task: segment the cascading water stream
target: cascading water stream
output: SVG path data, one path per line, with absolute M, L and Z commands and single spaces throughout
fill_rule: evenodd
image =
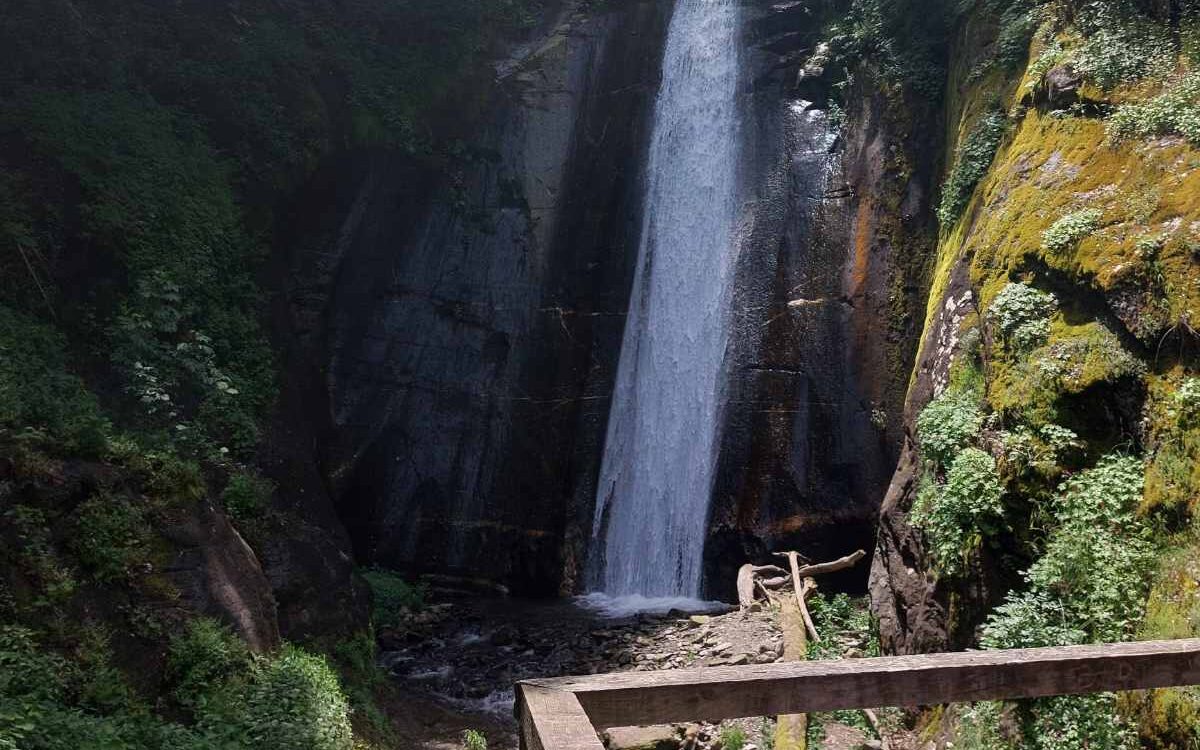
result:
M 665 46 L 662 83 L 655 106 L 639 259 L 621 353 L 598 488 L 591 554 L 593 587 L 610 596 L 698 597 L 701 592 L 701 569 L 706 523 L 716 460 L 724 386 L 724 361 L 729 338 L 728 313 L 736 254 L 738 138 L 739 14 L 736 0 L 677 0 Z

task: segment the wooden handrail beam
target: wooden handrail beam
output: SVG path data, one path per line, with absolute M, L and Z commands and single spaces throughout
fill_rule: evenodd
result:
M 523 681 L 518 688 L 525 746 L 531 750 L 596 750 L 595 728 L 735 718 L 887 706 L 908 706 L 1157 688 L 1200 684 L 1200 639 L 1027 649 L 982 651 L 897 657 L 782 663 L 754 666 L 636 672 Z M 540 745 L 525 737 L 532 728 L 540 737 Z M 584 718 L 592 725 L 583 729 Z M 541 734 L 543 728 L 554 734 Z
M 516 711 L 521 723 L 521 747 L 525 750 L 604 750 L 604 746 L 599 740 L 592 722 L 581 706 L 577 697 L 571 692 L 544 688 L 526 683 L 519 683 L 516 691 L 517 703 Z

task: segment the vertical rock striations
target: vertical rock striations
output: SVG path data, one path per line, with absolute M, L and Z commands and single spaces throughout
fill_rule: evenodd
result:
M 594 480 L 637 241 L 636 199 L 648 107 L 656 90 L 664 15 L 658 3 L 630 1 L 600 13 L 567 10 L 552 28 L 498 65 L 492 117 L 449 179 L 400 156 L 365 153 L 330 167 L 299 204 L 289 289 L 291 317 L 308 358 L 316 364 L 317 402 L 328 405 L 320 458 L 360 559 L 399 567 L 437 568 L 504 579 L 527 591 L 551 592 L 574 575 L 579 535 L 564 545 L 564 530 L 591 511 L 566 501 L 588 497 L 581 488 Z

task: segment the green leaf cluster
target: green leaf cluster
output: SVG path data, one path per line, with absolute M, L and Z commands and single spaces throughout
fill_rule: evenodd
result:
M 1007 119 L 1002 111 L 993 111 L 981 117 L 959 145 L 950 173 L 943 186 L 937 214 L 943 226 L 949 226 L 959 218 L 969 203 L 975 188 L 986 175 L 1008 129 Z
M 985 537 L 997 531 L 1004 514 L 1002 499 L 1004 490 L 993 456 L 975 447 L 967 447 L 958 452 L 947 471 L 945 484 L 940 484 L 926 474 L 913 509 L 912 522 L 923 530 L 941 573 L 956 576 L 964 571 L 970 552 L 978 547 Z
M 426 591 L 423 586 L 411 584 L 398 574 L 381 568 L 373 568 L 362 571 L 362 576 L 367 581 L 372 593 L 372 615 L 374 623 L 378 626 L 393 626 L 405 611 L 412 612 L 420 610 L 425 604 Z
M 970 444 L 978 435 L 983 423 L 983 415 L 976 397 L 967 390 L 949 389 L 923 409 L 917 419 L 917 431 L 922 454 L 926 459 L 942 467 L 947 467 L 962 448 Z
M 1194 144 L 1200 145 L 1200 74 L 1190 73 L 1169 82 L 1163 92 L 1145 101 L 1126 103 L 1118 107 L 1108 121 L 1109 136 L 1118 141 L 1134 137 L 1146 138 L 1174 134 L 1182 135 Z
M 1094 209 L 1084 209 L 1067 214 L 1060 218 L 1042 233 L 1042 246 L 1045 251 L 1060 253 L 1072 249 L 1081 241 L 1099 228 L 1102 215 L 1101 211 Z
M 983 643 L 987 648 L 1016 648 L 1125 640 L 1132 635 L 1143 613 L 1155 553 L 1148 529 L 1136 513 L 1143 491 L 1143 468 L 1141 460 L 1114 454 L 1101 460 L 1096 466 L 1064 482 L 1053 505 L 1054 523 L 1044 553 L 1025 573 L 1029 586 L 1025 591 L 1011 593 L 989 618 L 984 628 Z M 1029 747 L 1046 750 L 1086 747 L 1121 749 L 1133 747 L 1133 732 L 1117 714 L 1114 695 L 1100 695 L 1040 700 L 1022 704 L 1023 723 Z
M 1057 299 L 1053 295 L 1021 283 L 1008 283 L 995 298 L 988 310 L 988 314 L 995 323 L 1005 341 L 1018 351 L 1027 351 L 1045 342 L 1050 332 L 1050 319 L 1058 307 Z

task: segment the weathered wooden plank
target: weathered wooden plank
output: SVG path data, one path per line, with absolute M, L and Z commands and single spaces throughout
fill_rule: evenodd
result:
M 517 698 L 517 714 L 521 723 L 521 750 L 603 750 L 603 745 L 598 738 L 592 722 L 581 706 L 577 697 L 571 692 L 544 688 L 524 682 L 518 685 Z
M 523 686 L 573 692 L 596 727 L 622 726 L 888 706 L 908 706 L 996 699 L 1008 699 L 1200 684 L 1200 639 L 1185 640 L 860 659 L 769 664 L 757 666 L 639 672 L 527 681 Z

